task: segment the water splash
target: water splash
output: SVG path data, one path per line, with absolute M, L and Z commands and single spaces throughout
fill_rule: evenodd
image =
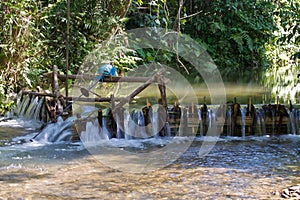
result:
M 74 124 L 75 117 L 71 117 L 65 120 L 65 121 L 60 117 L 59 116 L 56 123 L 50 123 L 40 132 L 31 140 L 33 141 L 37 141 L 41 143 L 53 143 L 62 142 L 71 141 L 72 135 L 73 135 L 72 131 L 72 127 Z
M 102 130 L 104 129 L 100 127 L 98 122 L 96 118 L 95 120 L 87 122 L 86 127 L 86 131 L 84 131 L 80 134 L 80 138 L 82 142 L 86 145 L 86 144 L 90 145 L 91 144 L 96 144 L 98 141 L 103 140 L 109 140 L 110 138 L 108 134 L 108 132 Z

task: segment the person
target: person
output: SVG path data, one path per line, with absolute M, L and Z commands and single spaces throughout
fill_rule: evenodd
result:
M 116 67 L 111 64 L 104 63 L 106 64 L 102 64 L 99 68 L 98 67 L 97 74 L 101 75 L 96 78 L 99 78 L 99 81 L 103 81 L 104 77 L 107 76 L 111 76 L 109 77 L 116 76 L 117 76 L 117 71 Z

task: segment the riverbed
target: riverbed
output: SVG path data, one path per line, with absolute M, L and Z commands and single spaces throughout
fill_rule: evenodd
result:
M 37 130 L 31 127 L 32 124 L 16 120 L 10 120 L 0 123 L 0 197 L 6 199 L 137 199 L 280 199 L 279 191 L 286 187 L 300 183 L 300 135 L 292 135 L 249 137 L 242 138 L 236 137 L 211 138 L 211 142 L 215 143 L 211 151 L 205 156 L 199 156 L 199 150 L 203 144 L 204 137 L 180 139 L 180 141 L 187 140 L 191 143 L 188 149 L 177 159 L 154 171 L 138 173 L 132 173 L 125 170 L 119 170 L 114 166 L 109 166 L 90 153 L 81 142 L 40 143 L 28 141 L 36 134 Z M 151 151 L 164 145 L 167 138 L 161 138 L 157 140 L 131 140 L 126 147 L 122 146 L 127 142 L 123 139 L 107 141 L 114 144 L 114 148 L 140 153 Z M 116 160 L 121 159 L 116 155 L 104 155 Z M 179 149 L 182 142 L 177 142 Z

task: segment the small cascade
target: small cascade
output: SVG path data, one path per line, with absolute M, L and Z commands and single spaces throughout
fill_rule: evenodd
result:
M 145 126 L 145 122 L 143 112 L 140 110 L 133 110 L 129 115 L 129 117 L 125 117 L 125 119 L 127 119 L 124 124 L 128 123 L 128 126 L 125 132 L 126 137 L 125 138 L 125 139 L 140 138 L 147 138 L 149 137 L 146 132 Z
M 289 112 L 289 110 L 286 111 L 289 113 L 290 122 L 290 126 L 291 128 L 290 133 L 294 135 L 299 135 L 300 133 L 299 127 L 300 121 L 300 111 L 298 110 L 293 109 L 293 110 Z
M 24 95 L 22 99 L 18 99 L 18 101 L 16 106 L 13 112 L 15 116 L 22 118 L 25 120 L 32 120 L 37 121 L 48 122 L 49 120 L 49 116 L 46 116 L 49 114 L 46 112 L 45 99 L 46 98 L 36 96 L 28 95 Z
M 229 108 L 227 112 L 227 136 L 231 136 L 232 134 L 232 125 L 231 127 L 232 121 L 232 112 L 233 112 L 231 108 Z
M 108 131 L 103 131 L 103 129 L 106 129 L 100 127 L 98 122 L 96 118 L 95 120 L 91 121 L 88 121 L 86 124 L 86 131 L 83 131 L 81 134 L 80 138 L 82 142 L 86 144 L 90 144 L 97 143 L 97 141 L 104 140 L 108 140 L 110 139 Z
M 102 120 L 102 125 L 103 123 L 102 130 L 103 135 L 107 135 L 108 138 L 111 138 L 111 134 L 107 127 L 107 118 L 104 117 Z
M 120 116 L 117 115 L 116 117 L 117 129 L 116 138 L 119 139 L 123 138 L 123 131 L 121 127 L 122 127 L 121 123 Z
M 40 132 L 31 140 L 36 141 L 43 143 L 55 143 L 60 142 L 71 141 L 72 135 L 73 135 L 72 131 L 72 127 L 74 124 L 74 122 L 75 118 L 73 117 L 67 118 L 69 119 L 64 120 L 60 117 L 59 116 L 56 123 L 50 123 Z
M 260 112 L 258 110 L 256 113 L 256 130 L 255 131 L 256 135 L 262 135 L 262 131 L 261 120 Z
M 241 109 L 241 127 L 242 137 L 245 137 L 246 135 L 246 131 L 245 133 L 246 129 L 245 131 L 246 126 L 245 122 L 247 110 L 248 109 L 245 108 Z
M 275 134 L 275 114 L 276 114 L 274 109 L 271 109 L 272 123 L 272 136 L 276 135 Z
M 259 114 L 261 121 L 261 131 L 263 136 L 266 135 L 266 129 L 265 118 L 265 114 L 263 109 L 259 109 Z
M 19 116 L 22 106 L 22 105 L 24 101 L 22 101 L 23 97 L 22 95 L 18 95 L 18 96 L 15 108 L 14 109 L 13 113 L 17 115 L 18 116 Z
M 24 115 L 24 119 L 28 120 L 31 119 L 32 119 L 34 113 L 37 107 L 39 98 L 34 96 L 31 99 L 30 103 Z
M 299 135 L 300 135 L 300 110 L 296 110 L 295 113 L 296 111 L 296 123 L 295 121 L 296 127 L 296 134 Z
M 20 104 L 20 108 L 17 109 L 17 111 L 16 115 L 19 117 L 25 116 L 24 115 L 26 111 L 28 106 L 29 106 L 31 99 L 32 98 L 28 95 L 27 95 Z
M 152 117 L 152 121 L 151 119 L 152 127 L 152 134 L 155 138 L 159 137 L 159 133 L 158 120 L 158 115 L 157 108 L 154 110 L 153 108 Z
M 296 135 L 297 134 L 296 129 L 296 125 L 297 115 L 296 117 L 297 111 L 296 113 L 294 109 L 290 111 L 291 110 L 287 109 L 286 110 L 289 116 L 289 122 L 290 122 L 288 126 L 288 132 L 293 135 Z
M 217 130 L 216 127 L 217 126 L 216 119 L 216 109 L 212 109 L 214 108 L 210 109 L 209 109 L 208 113 L 209 117 L 208 116 L 209 122 L 209 127 L 211 131 L 211 136 L 213 136 L 217 134 L 216 131 Z
M 36 107 L 35 111 L 32 116 L 32 119 L 37 120 L 37 121 L 41 119 L 42 118 L 40 114 L 41 114 L 42 107 L 44 103 L 44 98 L 40 98 Z
M 166 137 L 171 137 L 171 131 L 170 124 L 167 122 L 166 121 L 165 128 L 165 132 L 166 136 L 165 134 Z
M 198 109 L 199 124 L 200 128 L 200 137 L 203 137 L 204 133 L 203 126 L 202 113 L 201 109 Z

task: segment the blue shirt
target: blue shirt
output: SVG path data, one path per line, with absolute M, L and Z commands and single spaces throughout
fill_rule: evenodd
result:
M 98 79 L 103 80 L 104 76 L 117 76 L 117 71 L 115 66 L 109 64 L 105 64 L 101 65 L 98 69 L 97 74 L 101 76 L 97 76 L 96 78 L 100 78 Z

